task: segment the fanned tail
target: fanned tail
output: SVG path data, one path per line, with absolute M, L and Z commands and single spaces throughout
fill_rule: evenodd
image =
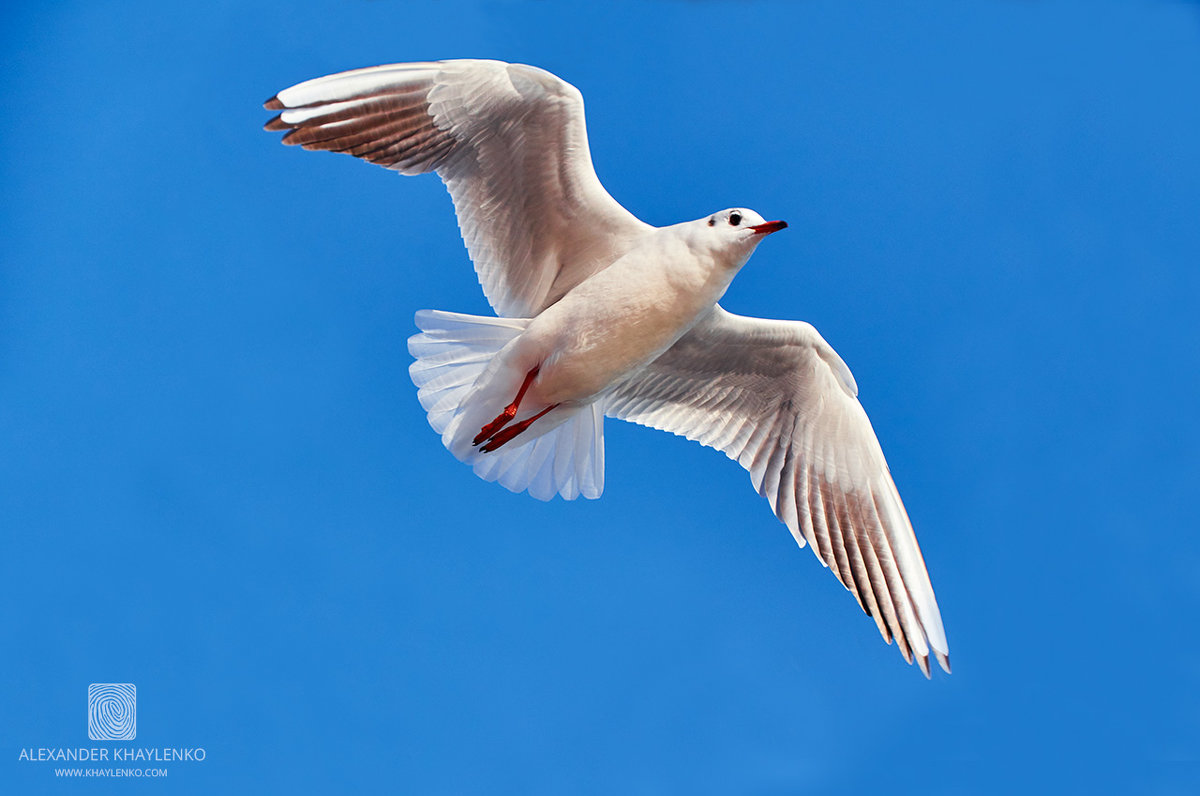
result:
M 603 411 L 598 403 L 556 410 L 557 416 L 539 428 L 538 423 L 491 453 L 471 444 L 474 435 L 512 399 L 525 373 L 508 372 L 496 356 L 523 332 L 530 320 L 475 316 L 422 309 L 414 317 L 421 332 L 409 338 L 409 351 L 415 359 L 409 372 L 418 389 L 418 398 L 433 429 L 442 435 L 443 444 L 460 460 L 471 465 L 478 477 L 499 483 L 512 492 L 528 491 L 535 499 L 550 500 L 557 494 L 570 501 L 579 496 L 594 499 L 602 495 L 604 478 Z

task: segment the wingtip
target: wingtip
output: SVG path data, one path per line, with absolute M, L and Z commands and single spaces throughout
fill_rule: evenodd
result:
M 927 680 L 931 679 L 931 669 L 929 663 L 928 656 L 922 655 L 917 655 L 916 658 L 918 665 Z
M 948 674 L 952 674 L 952 672 L 948 654 L 934 650 L 934 653 L 937 660 L 942 669 Z
M 278 95 L 274 95 L 266 101 L 263 104 L 264 109 L 271 110 L 281 110 L 285 109 L 284 104 L 279 100 Z
M 289 129 L 290 126 L 286 123 L 282 121 L 281 115 L 276 115 L 265 124 L 262 129 L 266 131 L 277 131 Z
M 906 662 L 911 665 L 914 661 L 914 656 L 905 636 L 896 633 L 895 638 L 898 647 Z
M 302 131 L 298 128 L 291 128 L 280 140 L 281 143 L 288 146 L 302 145 L 302 148 L 309 149 L 313 147 L 306 146 L 304 140 L 297 135 Z

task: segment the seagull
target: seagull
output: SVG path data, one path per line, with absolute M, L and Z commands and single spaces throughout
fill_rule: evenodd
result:
M 950 672 L 946 635 L 922 554 L 848 366 L 809 323 L 738 316 L 717 303 L 761 241 L 788 225 L 739 206 L 664 228 L 648 225 L 626 210 L 602 187 L 591 162 L 581 92 L 540 67 L 486 60 L 447 60 L 356 69 L 302 82 L 279 92 L 263 106 L 278 113 L 264 129 L 285 132 L 282 143 L 349 154 L 409 176 L 435 171 L 449 190 L 466 247 L 496 318 L 422 309 L 414 318 L 420 332 L 409 339 L 410 373 L 429 422 L 449 451 L 482 478 L 540 499 L 599 498 L 604 486 L 603 420 L 607 416 L 670 432 L 719 450 L 741 465 L 802 548 L 807 544 L 874 621 L 883 638 L 930 677 L 929 656 Z

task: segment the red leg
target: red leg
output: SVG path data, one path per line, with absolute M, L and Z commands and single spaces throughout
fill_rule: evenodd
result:
M 518 410 L 520 403 L 533 380 L 540 371 L 540 364 L 528 372 L 514 400 L 494 420 L 482 427 L 481 431 L 473 440 L 473 446 L 477 446 L 497 433 L 514 418 Z
M 501 430 L 491 437 L 481 449 L 484 453 L 494 451 L 526 430 L 534 422 L 558 406 L 560 404 L 555 404 L 542 410 L 533 416 Z

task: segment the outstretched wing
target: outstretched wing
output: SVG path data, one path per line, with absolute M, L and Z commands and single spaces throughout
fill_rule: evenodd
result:
M 722 451 L 749 471 L 753 483 L 803 547 L 807 543 L 874 620 L 888 644 L 894 638 L 908 662 L 914 655 L 928 677 L 930 651 L 949 672 L 948 647 L 936 600 L 914 533 L 868 418 L 857 399 L 857 388 L 848 367 L 808 323 L 757 319 L 734 315 L 718 307 L 654 362 L 610 395 L 604 408 L 610 416 L 675 433 Z
M 531 318 L 584 279 L 611 263 L 651 228 L 626 211 L 604 189 L 594 172 L 588 146 L 582 97 L 576 88 L 546 71 L 529 66 L 477 59 L 376 66 L 318 78 L 287 88 L 265 103 L 265 108 L 283 111 L 265 125 L 266 130 L 288 130 L 282 142 L 307 148 L 344 152 L 409 175 L 437 171 L 451 192 L 462 233 L 487 298 L 498 315 Z

